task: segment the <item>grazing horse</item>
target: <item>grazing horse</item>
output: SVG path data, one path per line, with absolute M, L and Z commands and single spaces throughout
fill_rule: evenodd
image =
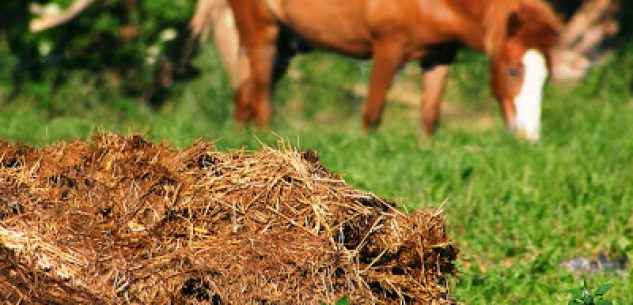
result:
M 271 88 L 287 67 L 291 57 L 297 53 L 314 47 L 329 50 L 362 59 L 373 58 L 373 64 L 368 95 L 363 112 L 363 125 L 367 130 L 379 124 L 387 91 L 394 76 L 402 65 L 409 60 L 418 60 L 423 70 L 424 95 L 421 110 L 422 127 L 427 134 L 433 134 L 439 120 L 440 101 L 449 71 L 448 65 L 452 63 L 459 49 L 465 47 L 485 53 L 491 62 L 491 89 L 500 102 L 506 125 L 520 137 L 535 140 L 539 139 L 542 90 L 549 73 L 549 53 L 557 41 L 560 22 L 549 6 L 541 0 L 229 0 L 238 30 L 242 56 L 247 56 L 250 73 L 247 79 L 240 84 L 236 96 L 236 120 L 246 122 L 254 116 L 259 125 L 268 126 L 272 111 L 269 98 Z

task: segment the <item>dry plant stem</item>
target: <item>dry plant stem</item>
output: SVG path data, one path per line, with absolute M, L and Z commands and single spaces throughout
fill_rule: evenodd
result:
M 587 0 L 567 24 L 561 34 L 560 43 L 561 47 L 571 48 L 581 37 L 587 30 L 595 25 L 610 12 L 610 9 L 613 5 L 612 0 Z
M 552 53 L 553 71 L 553 77 L 556 79 L 579 79 L 583 77 L 587 71 L 595 62 L 601 59 L 595 55 L 596 48 L 608 38 L 613 36 L 618 32 L 619 28 L 614 16 L 617 7 L 613 0 L 585 0 L 581 6 L 562 30 L 558 48 Z
M 50 15 L 44 15 L 39 18 L 32 20 L 30 24 L 30 28 L 31 32 L 38 32 L 50 29 L 59 26 L 68 22 L 73 19 L 77 16 L 88 7 L 96 1 L 94 0 L 75 0 L 67 10 L 58 14 Z M 31 4 L 31 11 L 35 13 L 43 13 L 43 9 L 39 5 L 35 4 Z
M 71 141 L 37 149 L 0 142 L 0 302 L 39 304 L 178 304 L 239 303 L 316 304 L 346 295 L 356 304 L 454 304 L 446 287 L 446 276 L 455 272 L 454 262 L 457 252 L 446 235 L 442 213 L 437 210 L 403 214 L 390 202 L 347 186 L 341 178 L 322 167 L 314 153 L 301 153 L 288 148 L 277 150 L 265 147 L 257 152 L 217 152 L 207 143 L 197 143 L 183 150 L 170 148 L 166 143 L 152 144 L 138 136 L 126 137 L 110 134 L 98 134 L 91 142 Z

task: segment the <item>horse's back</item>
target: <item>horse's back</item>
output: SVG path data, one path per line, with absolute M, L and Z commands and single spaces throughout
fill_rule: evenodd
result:
M 358 57 L 371 57 L 373 43 L 378 39 L 399 39 L 405 41 L 413 48 L 422 45 L 439 42 L 450 39 L 445 26 L 436 21 L 440 18 L 421 5 L 425 1 L 395 0 L 266 0 L 276 19 L 316 46 Z M 445 0 L 438 0 L 430 10 L 441 9 L 446 10 Z M 442 11 L 443 16 L 450 15 Z
M 268 0 L 273 12 L 279 21 L 296 32 L 306 40 L 317 46 L 359 57 L 368 57 L 371 53 L 371 33 L 366 21 L 366 8 L 368 0 L 348 0 L 344 1 L 336 0 Z

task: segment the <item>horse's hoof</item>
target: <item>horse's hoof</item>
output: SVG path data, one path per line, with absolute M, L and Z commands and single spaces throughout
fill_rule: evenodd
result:
M 252 113 L 249 111 L 236 111 L 235 115 L 234 116 L 235 121 L 236 121 L 239 123 L 245 124 L 252 119 Z
M 376 130 L 380 124 L 380 119 L 375 119 L 364 116 L 363 118 L 362 125 L 364 131 L 367 132 L 371 132 Z
M 417 137 L 419 142 L 424 143 L 429 142 L 433 136 L 433 134 L 426 131 L 427 130 L 422 130 L 418 135 Z
M 363 123 L 362 130 L 363 128 L 363 132 L 367 133 L 371 133 L 377 130 L 378 125 L 376 124 L 369 124 Z
M 258 130 L 263 131 L 269 131 L 270 129 L 270 128 L 269 124 L 265 123 L 267 124 L 257 123 L 256 126 Z

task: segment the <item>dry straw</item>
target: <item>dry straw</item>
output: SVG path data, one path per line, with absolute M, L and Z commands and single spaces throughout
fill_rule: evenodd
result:
M 316 153 L 266 148 L 253 152 L 240 151 L 224 153 L 213 150 L 209 144 L 197 143 L 184 150 L 171 148 L 164 143 L 154 145 L 138 136 L 127 137 L 111 134 L 99 134 L 89 142 L 74 141 L 36 149 L 14 144 L 0 143 L 0 301 L 12 304 L 320 304 L 347 295 L 354 304 L 451 304 L 446 276 L 455 272 L 453 262 L 457 253 L 446 236 L 441 211 L 420 211 L 406 215 L 395 209 L 393 204 L 368 193 L 349 188 L 340 177 L 330 173 L 320 165 Z

